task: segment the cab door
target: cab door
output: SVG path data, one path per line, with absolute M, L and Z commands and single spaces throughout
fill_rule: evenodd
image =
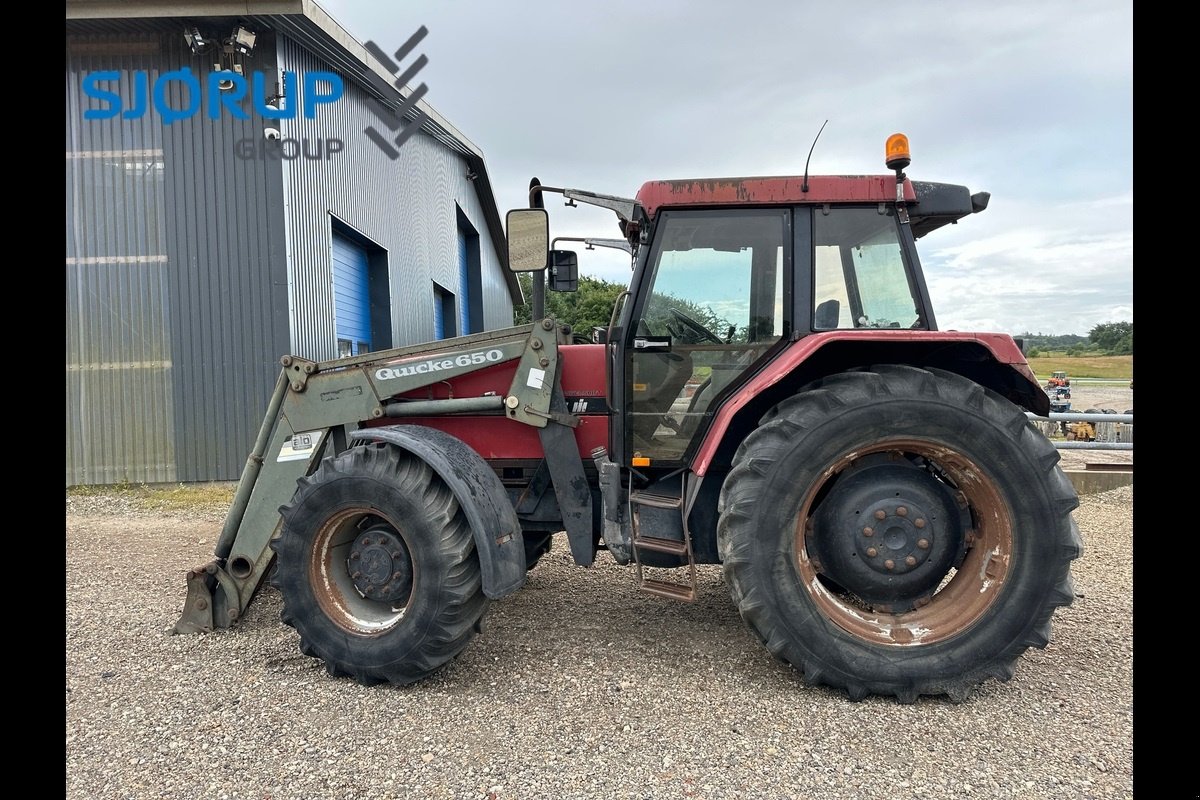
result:
M 791 213 L 789 209 L 756 208 L 661 211 L 652 246 L 633 297 L 628 324 L 622 332 L 625 466 L 674 467 L 683 464 L 697 437 L 720 404 L 791 330 Z

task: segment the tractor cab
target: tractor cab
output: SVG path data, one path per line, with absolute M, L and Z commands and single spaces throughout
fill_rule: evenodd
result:
M 691 462 L 717 410 L 751 378 L 799 339 L 826 332 L 863 338 L 938 330 L 914 240 L 929 232 L 987 207 L 988 193 L 971 194 L 965 186 L 909 181 L 902 171 L 909 164 L 907 139 L 898 133 L 889 139 L 887 163 L 895 175 L 756 177 L 649 181 L 630 199 L 531 183 L 531 204 L 547 193 L 562 193 L 569 205 L 580 202 L 612 208 L 633 254 L 633 276 L 602 338 L 609 348 L 610 451 L 629 467 L 674 469 Z M 549 250 L 548 216 L 542 207 L 508 212 L 510 269 L 549 270 L 552 278 L 563 255 Z M 535 315 L 543 283 L 535 278 Z

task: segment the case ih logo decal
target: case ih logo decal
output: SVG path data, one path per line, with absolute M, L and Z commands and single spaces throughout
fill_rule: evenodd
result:
M 387 380 L 424 374 L 500 361 L 504 356 L 502 350 L 493 348 L 486 351 L 477 351 L 458 355 L 454 357 L 441 357 L 435 356 L 417 363 L 391 367 L 383 367 L 376 371 L 375 376 L 377 380 Z
M 606 397 L 581 397 L 573 398 L 568 396 L 566 399 L 571 413 L 576 415 L 593 414 L 605 414 L 609 413 Z

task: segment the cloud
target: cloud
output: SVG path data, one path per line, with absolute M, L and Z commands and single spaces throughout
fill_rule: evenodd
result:
M 906 132 L 913 145 L 912 179 L 963 184 L 993 194 L 989 209 L 920 241 L 939 322 L 944 327 L 1082 333 L 1132 306 L 1132 5 L 1125 0 L 1098 0 L 1087 5 L 1018 1 L 995 5 L 939 0 L 898 8 L 861 0 L 824 4 L 769 0 L 735 7 L 713 0 L 577 4 L 526 1 L 513 3 L 356 0 L 326 0 L 321 4 L 359 40 L 375 39 L 388 51 L 426 24 L 428 101 L 484 150 L 500 209 L 523 206 L 530 176 L 548 183 L 631 197 L 645 180 L 801 173 L 821 123 L 830 120 L 812 153 L 812 174 L 883 173 L 883 141 L 892 132 Z M 553 235 L 618 235 L 611 213 L 549 205 Z M 580 252 L 582 273 L 625 283 L 631 273 L 620 252 Z

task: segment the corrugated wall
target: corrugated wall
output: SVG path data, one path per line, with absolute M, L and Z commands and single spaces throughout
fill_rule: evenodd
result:
M 238 157 L 239 146 L 261 144 L 263 123 L 243 100 L 249 119 L 239 120 L 224 110 L 215 121 L 205 113 L 173 123 L 163 131 L 166 173 L 167 252 L 171 260 L 172 343 L 175 354 L 175 444 L 179 481 L 238 479 L 258 431 L 280 368 L 279 357 L 288 351 L 281 164 L 275 159 Z M 172 69 L 186 65 L 205 76 L 211 67 L 212 56 L 192 56 L 175 26 L 166 36 L 165 59 Z M 271 34 L 263 33 L 245 70 L 276 73 Z
M 237 479 L 262 418 L 288 339 L 280 162 L 235 156 L 238 140 L 262 141 L 261 119 L 237 120 L 225 112 L 215 121 L 203 113 L 168 125 L 153 111 L 138 119 L 84 120 L 83 109 L 100 106 L 80 90 L 84 73 L 104 69 L 124 71 L 119 85 L 124 107 L 130 107 L 134 71 L 146 71 L 150 81 L 186 66 L 203 82 L 212 58 L 192 56 L 174 24 L 161 33 L 68 34 L 67 79 L 67 408 L 67 484 Z M 274 72 L 274 45 L 268 39 L 247 68 Z M 186 107 L 179 84 L 169 84 L 168 99 L 173 108 Z
M 175 23 L 132 20 L 67 24 L 67 484 L 225 480 L 239 477 L 285 352 L 326 359 L 335 356 L 330 263 L 331 214 L 387 250 L 393 346 L 433 338 L 433 281 L 461 295 L 457 266 L 457 208 L 479 233 L 483 322 L 488 329 L 511 325 L 511 299 L 465 159 L 425 133 L 411 137 L 392 162 L 363 133 L 365 126 L 377 123 L 364 91 L 347 80 L 345 98 L 325 107 L 316 120 L 278 121 L 285 137 L 300 140 L 313 152 L 317 138 L 339 137 L 346 149 L 329 160 L 238 158 L 239 141 L 261 148 L 266 121 L 253 113 L 244 121 L 223 112 L 215 121 L 204 113 L 166 125 L 154 110 L 137 119 L 84 120 L 83 110 L 101 105 L 81 91 L 84 74 L 117 69 L 124 78 L 103 88 L 118 90 L 126 109 L 133 103 L 133 73 L 145 71 L 152 86 L 160 76 L 188 66 L 203 84 L 213 58 L 191 54 Z M 247 71 L 327 71 L 329 66 L 295 43 L 262 30 Z M 185 107 L 177 82 L 166 93 L 172 108 Z
M 300 158 L 284 162 L 284 186 L 288 244 L 288 273 L 291 290 L 293 352 L 317 360 L 336 356 L 331 284 L 330 247 L 331 214 L 387 251 L 391 298 L 393 347 L 426 341 L 434 337 L 433 281 L 461 295 L 457 265 L 457 204 L 479 233 L 483 320 L 487 329 L 512 325 L 512 301 L 465 160 L 424 133 L 415 134 L 404 145 L 393 162 L 363 133 L 367 124 L 387 132 L 368 106 L 368 94 L 345 79 L 345 95 L 338 102 L 321 106 L 315 119 L 280 120 L 284 139 L 295 139 L 315 153 L 317 139 L 338 138 L 345 150 L 323 161 Z M 330 69 L 302 46 L 282 35 L 278 35 L 280 68 L 300 73 Z M 430 87 L 430 97 L 436 100 L 436 87 Z
M 66 484 L 175 481 L 177 474 L 174 444 L 173 376 L 165 221 L 165 169 L 161 122 L 148 115 L 139 119 L 83 120 L 82 109 L 101 106 L 82 95 L 83 73 L 105 70 L 156 72 L 160 49 L 158 36 L 143 34 L 114 39 L 102 37 L 68 40 L 66 80 Z M 132 82 L 121 82 L 122 107 L 131 105 Z

